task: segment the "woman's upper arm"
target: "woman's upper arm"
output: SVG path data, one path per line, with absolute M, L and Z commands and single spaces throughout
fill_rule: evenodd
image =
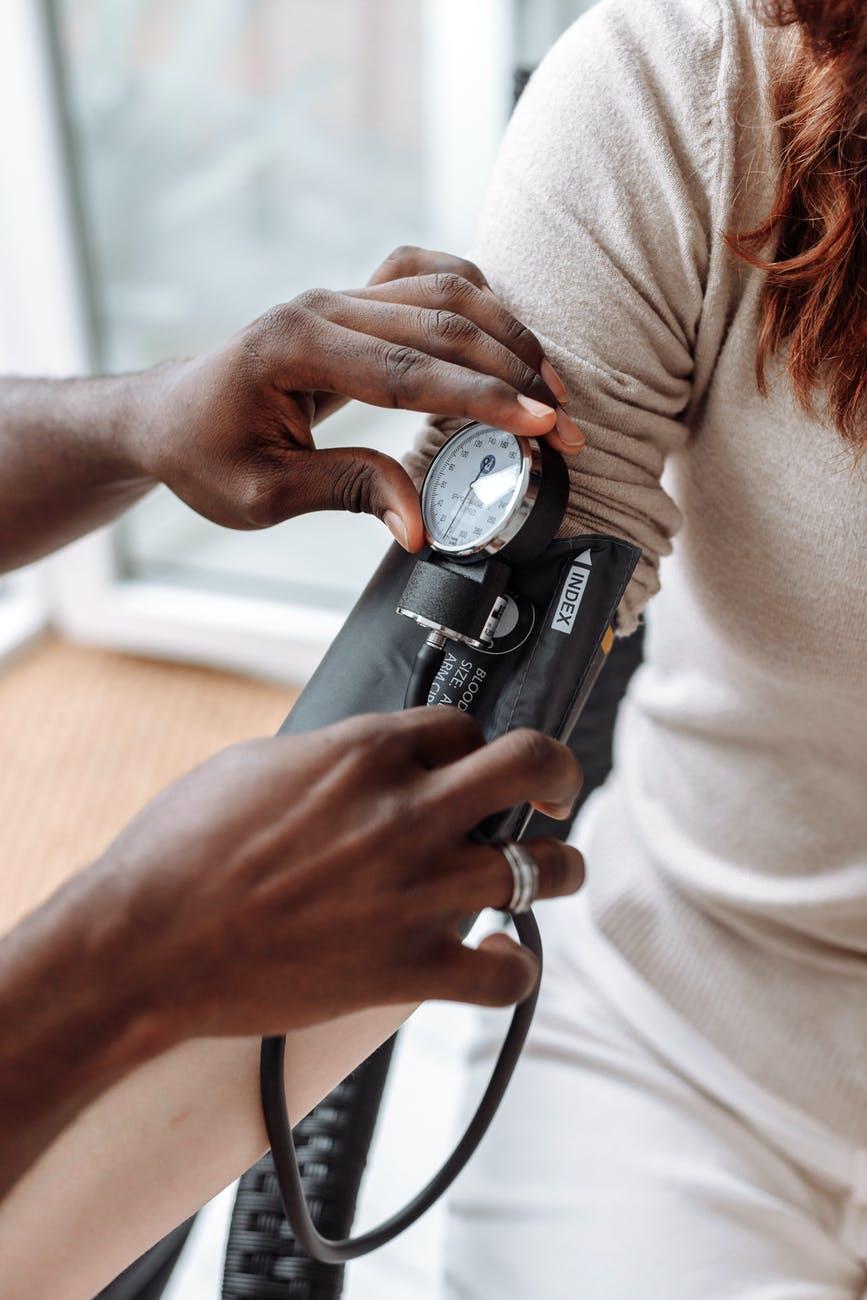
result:
M 685 413 L 693 395 L 694 357 L 713 242 L 713 194 L 720 146 L 716 89 L 722 40 L 720 16 L 712 0 L 680 0 L 636 5 L 633 0 L 607 0 L 569 29 L 532 79 L 510 123 L 485 201 L 472 254 L 509 308 L 539 336 L 570 391 L 569 410 L 587 436 L 587 446 L 570 464 L 571 495 L 564 533 L 603 532 L 623 536 L 641 547 L 642 559 L 620 611 L 621 631 L 631 630 L 643 603 L 658 588 L 657 567 L 679 523 L 678 510 L 659 482 L 666 456 L 687 441 Z M 410 459 L 410 470 L 418 476 L 443 435 L 435 421 L 424 433 Z

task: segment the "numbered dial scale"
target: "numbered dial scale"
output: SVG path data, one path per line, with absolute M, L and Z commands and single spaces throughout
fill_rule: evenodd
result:
M 564 459 L 545 442 L 531 437 L 520 438 L 491 426 L 472 422 L 453 434 L 430 463 L 422 488 L 421 507 L 428 542 L 436 552 L 459 560 L 475 561 L 491 555 L 519 564 L 541 553 L 557 533 L 568 499 L 568 475 Z

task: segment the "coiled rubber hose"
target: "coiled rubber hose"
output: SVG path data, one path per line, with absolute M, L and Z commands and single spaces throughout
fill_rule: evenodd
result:
M 485 1092 L 457 1147 L 427 1184 L 408 1204 L 374 1229 L 355 1237 L 329 1237 L 321 1232 L 312 1217 L 290 1126 L 285 1089 L 285 1035 L 263 1038 L 260 1057 L 260 1092 L 264 1119 L 270 1141 L 275 1173 L 288 1217 L 300 1245 L 318 1261 L 339 1265 L 381 1248 L 416 1222 L 446 1191 L 473 1154 L 496 1113 L 521 1054 L 533 1018 L 539 990 L 538 978 L 532 993 L 515 1008 L 509 1028 Z M 444 658 L 445 637 L 432 631 L 417 653 L 405 695 L 404 708 L 411 708 L 430 703 L 431 686 Z M 541 936 L 531 912 L 512 917 L 520 940 L 535 955 L 541 972 Z

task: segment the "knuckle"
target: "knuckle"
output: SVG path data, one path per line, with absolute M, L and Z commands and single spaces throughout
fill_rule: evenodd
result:
M 435 298 L 447 304 L 463 303 L 477 292 L 474 285 L 470 281 L 453 271 L 436 272 L 432 277 L 432 289 Z
M 475 342 L 479 332 L 477 327 L 467 318 L 447 309 L 439 309 L 435 312 L 433 324 L 433 332 L 440 341 L 456 347 L 465 347 Z
M 369 753 L 374 752 L 380 762 L 393 757 L 403 760 L 410 750 L 410 742 L 404 727 L 396 724 L 395 719 L 400 720 L 401 714 L 394 715 L 371 715 L 371 725 L 367 733 L 368 741 L 366 748 Z
M 316 315 L 324 315 L 335 296 L 332 291 L 322 288 L 312 288 L 306 290 L 296 297 L 288 306 L 296 308 L 299 312 Z
M 467 259 L 459 258 L 456 263 L 460 266 L 460 275 L 478 287 L 480 287 L 487 284 L 486 278 L 477 264 Z
M 478 720 L 469 713 L 455 707 L 444 706 L 437 711 L 442 714 L 441 724 L 447 732 L 452 733 L 459 739 L 464 738 L 481 743 L 484 739 L 484 732 Z
M 368 283 L 372 285 L 387 283 L 394 280 L 411 277 L 416 274 L 425 257 L 424 251 L 411 244 L 402 244 L 394 248 L 384 259 L 371 277 Z
M 516 763 L 545 775 L 557 766 L 556 743 L 541 732 L 526 728 L 512 732 L 510 738 Z
M 391 405 L 397 406 L 413 391 L 414 379 L 420 368 L 421 356 L 416 350 L 407 345 L 395 345 L 387 348 L 384 355 L 384 364 L 386 392 Z
M 348 740 L 352 742 L 364 743 L 368 736 L 375 735 L 378 731 L 387 729 L 393 725 L 393 719 L 401 715 L 384 714 L 375 712 L 358 714 L 332 725 L 331 730 L 345 732 Z
M 414 266 L 422 255 L 422 250 L 417 246 L 410 244 L 400 244 L 385 258 L 384 265 L 400 267 L 401 268 Z
M 421 876 L 428 851 L 428 839 L 424 834 L 424 817 L 417 797 L 411 786 L 395 779 L 394 773 L 402 762 L 403 752 L 393 739 L 381 743 L 376 752 L 377 761 L 383 772 L 388 772 L 389 780 L 379 779 L 377 783 L 381 813 L 381 820 L 377 827 L 376 855 L 380 864 L 388 869 L 390 875 L 405 880 Z
M 516 357 L 511 370 L 511 379 L 514 386 L 518 391 L 528 393 L 533 391 L 540 383 L 540 377 L 532 368 Z
M 259 319 L 257 323 L 257 332 L 271 339 L 277 339 L 298 333 L 307 323 L 306 312 L 297 299 L 292 301 L 276 304 L 266 311 Z
M 366 513 L 371 509 L 376 481 L 376 468 L 367 462 L 347 462 L 338 469 L 332 481 L 331 488 L 332 500 L 334 508 L 351 513 Z
M 520 348 L 524 355 L 536 355 L 540 364 L 543 357 L 543 352 L 540 344 L 531 331 L 516 318 L 509 316 L 505 324 L 504 334 L 507 341 L 513 345 Z
M 436 706 L 436 712 L 443 715 L 441 720 L 437 719 L 439 740 L 448 753 L 448 757 L 441 767 L 429 773 L 430 784 L 438 793 L 431 798 L 443 798 L 448 806 L 449 794 L 453 787 L 453 779 L 449 771 L 465 757 L 484 748 L 485 736 L 481 726 L 468 714 L 452 706 Z M 483 772 L 477 775 L 465 774 L 463 779 L 482 790 L 491 779 Z M 443 780 L 436 776 L 437 770 L 443 774 Z
M 301 312 L 296 309 L 294 303 L 278 303 L 268 309 L 243 331 L 240 337 L 242 348 L 248 363 L 254 367 L 257 373 L 262 366 L 269 366 L 270 358 L 284 350 L 287 338 L 294 339 L 302 330 Z
M 367 803 L 366 820 L 369 830 L 375 828 L 374 808 L 384 810 L 389 832 L 389 842 L 393 847 L 412 822 L 414 810 L 410 781 L 404 779 L 408 772 L 406 747 L 400 735 L 386 724 L 373 716 L 350 728 L 340 737 L 340 751 L 347 770 L 351 772 L 359 790 L 364 790 Z
M 394 719 L 400 718 L 400 714 L 395 715 L 371 713 L 357 716 L 336 724 L 330 729 L 339 734 L 339 738 L 346 748 L 356 750 L 362 755 L 368 755 L 370 750 L 386 743 L 396 730 Z

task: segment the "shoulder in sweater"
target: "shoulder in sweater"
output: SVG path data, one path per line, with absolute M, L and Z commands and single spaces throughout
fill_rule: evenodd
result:
M 658 588 L 658 557 L 667 553 L 680 515 L 659 481 L 667 455 L 684 445 L 689 433 L 684 417 L 694 395 L 699 335 L 707 325 L 706 295 L 720 257 L 730 189 L 733 118 L 728 109 L 739 83 L 741 55 L 733 0 L 603 0 L 560 39 L 529 83 L 508 128 L 481 215 L 472 252 L 501 298 L 539 335 L 573 395 L 570 409 L 587 434 L 587 448 L 570 466 L 572 491 L 566 525 L 568 532 L 610 532 L 641 546 L 642 559 L 621 610 L 621 629 L 631 629 L 644 602 Z M 410 467 L 418 476 L 442 434 L 433 427 L 417 448 Z

